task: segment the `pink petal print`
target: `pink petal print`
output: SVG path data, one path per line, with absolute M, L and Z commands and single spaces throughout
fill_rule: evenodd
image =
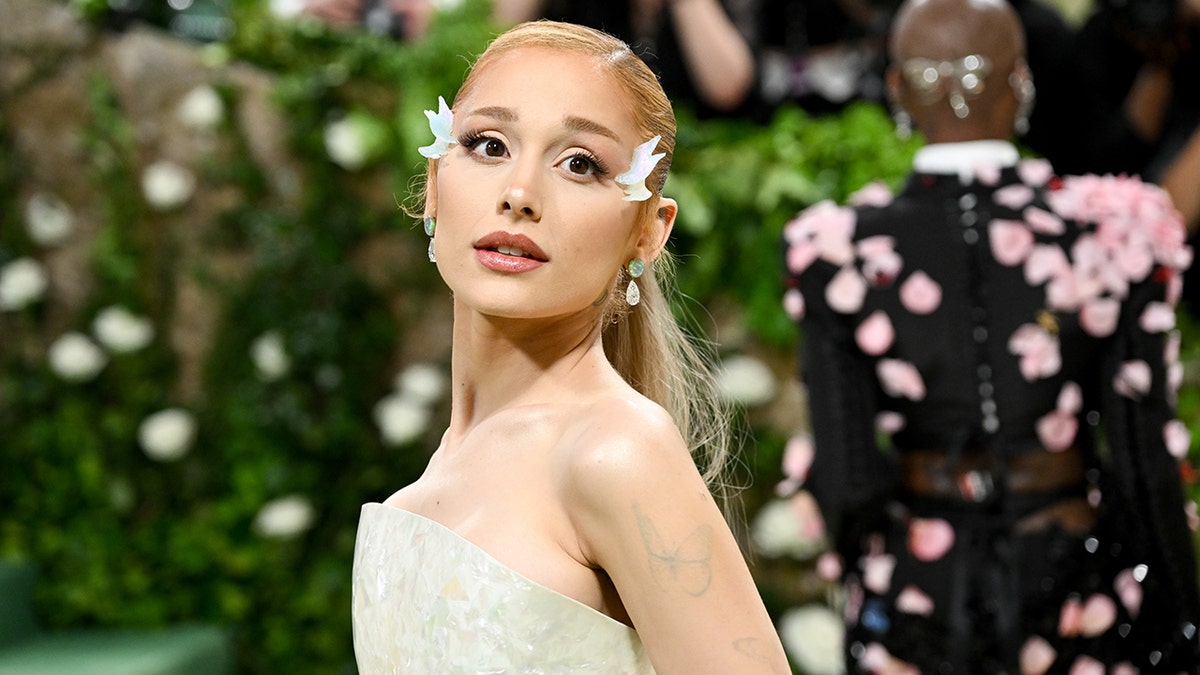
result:
M 934 519 L 914 518 L 909 522 L 908 539 L 907 544 L 910 552 L 918 559 L 927 563 L 941 558 L 953 547 L 955 536 L 953 528 L 948 521 L 938 518 Z
M 1034 190 L 1027 185 L 1017 184 L 1012 184 L 996 190 L 993 196 L 994 200 L 1001 205 L 1014 210 L 1018 210 L 1028 205 L 1032 200 L 1034 196 Z
M 853 193 L 848 199 L 848 203 L 854 206 L 871 206 L 882 207 L 890 205 L 894 198 L 893 193 L 886 183 L 879 181 L 872 181 Z
M 899 398 L 906 398 L 913 401 L 919 401 L 923 399 L 926 393 L 923 380 L 913 364 L 897 359 L 882 359 L 876 364 L 877 375 L 884 390 L 888 395 Z
M 886 434 L 894 434 L 902 430 L 906 425 L 906 419 L 904 415 L 898 412 L 885 410 L 877 414 L 874 421 L 876 430 Z
M 892 323 L 882 310 L 877 310 L 867 317 L 857 328 L 855 332 L 856 343 L 863 352 L 872 356 L 877 356 L 887 351 L 893 344 L 895 333 Z
M 1180 350 L 1182 342 L 1182 336 L 1180 332 L 1172 330 L 1167 337 L 1164 348 L 1164 362 L 1169 365 L 1178 362 L 1180 358 Z
M 1079 635 L 1082 616 L 1082 602 L 1077 598 L 1068 598 L 1061 607 L 1058 629 L 1058 633 L 1063 637 L 1071 638 Z
M 1130 662 L 1127 661 L 1116 664 L 1111 671 L 1111 675 L 1139 675 L 1139 672 Z
M 797 434 L 789 439 L 785 447 L 782 463 L 782 469 L 786 477 L 802 482 L 806 481 L 815 456 L 815 449 L 811 436 L 804 434 Z
M 784 293 L 783 302 L 783 307 L 788 316 L 794 321 L 798 321 L 804 317 L 806 308 L 804 298 L 801 292 L 797 289 L 789 289 Z
M 818 257 L 818 251 L 814 243 L 808 240 L 803 240 L 792 244 L 788 247 L 786 257 L 786 262 L 789 272 L 798 275 L 804 272 Z
M 1154 266 L 1154 257 L 1152 251 L 1145 245 L 1128 245 L 1116 249 L 1113 253 L 1118 270 L 1128 279 L 1132 281 L 1140 281 L 1146 278 Z
M 1078 429 L 1078 420 L 1076 416 L 1056 410 L 1041 417 L 1036 424 L 1036 433 L 1043 446 L 1049 451 L 1056 452 L 1069 448 L 1074 442 Z
M 801 535 L 808 541 L 815 541 L 825 536 L 825 526 L 822 514 L 816 501 L 810 492 L 802 490 L 794 494 L 789 500 L 789 504 Z
M 904 307 L 915 314 L 924 315 L 931 313 L 937 309 L 942 299 L 942 290 L 939 284 L 923 271 L 917 270 L 911 274 L 901 286 L 899 292 L 900 301 Z
M 1097 593 L 1089 596 L 1083 606 L 1080 623 L 1080 633 L 1085 637 L 1094 637 L 1103 633 L 1111 627 L 1115 621 L 1117 616 L 1116 603 L 1107 595 Z
M 840 578 L 842 574 L 842 563 L 839 555 L 831 551 L 826 551 L 819 556 L 816 562 L 815 569 L 818 577 L 826 581 L 833 581 Z
M 896 561 L 894 556 L 886 554 L 873 554 L 863 557 L 863 586 L 877 594 L 884 594 L 889 590 Z
M 1082 409 L 1082 388 L 1076 383 L 1072 381 L 1067 381 L 1064 384 L 1056 401 L 1056 409 L 1061 412 L 1074 415 Z
M 1131 616 L 1136 619 L 1140 611 L 1144 594 L 1141 584 L 1137 579 L 1132 569 L 1124 569 L 1114 579 L 1114 589 L 1122 604 Z
M 878 643 L 870 643 L 865 649 L 859 660 L 860 667 L 873 675 L 920 675 L 919 670 L 914 666 L 892 656 L 884 646 Z
M 1019 656 L 1020 675 L 1044 675 L 1053 663 L 1057 655 L 1056 650 L 1042 637 L 1035 635 L 1029 638 L 1022 647 Z
M 1001 171 L 999 167 L 993 164 L 980 164 L 975 167 L 975 175 L 979 182 L 985 185 L 992 186 L 996 185 L 999 181 L 1001 176 Z
M 1187 457 L 1191 442 L 1191 435 L 1190 431 L 1182 421 L 1174 419 L 1167 422 L 1164 426 L 1163 434 L 1165 446 L 1170 454 L 1177 460 L 1182 460 Z
M 1178 394 L 1182 385 L 1185 373 L 1184 363 L 1178 362 L 1167 365 L 1167 389 L 1168 399 L 1172 406 L 1177 405 Z
M 867 283 L 853 267 L 847 266 L 842 268 L 833 278 L 828 285 L 825 292 L 827 302 L 832 309 L 844 314 L 850 314 L 860 309 L 867 290 Z
M 1123 363 L 1113 382 L 1114 389 L 1120 394 L 1129 398 L 1137 399 L 1150 391 L 1152 377 L 1151 368 L 1147 362 L 1140 360 L 1131 360 Z
M 1026 282 L 1033 286 L 1039 285 L 1054 277 L 1070 274 L 1070 262 L 1061 247 L 1054 245 L 1035 245 L 1025 264 L 1024 270 Z
M 1065 231 L 1065 225 L 1062 219 L 1056 215 L 1043 209 L 1031 206 L 1026 209 L 1023 214 L 1026 221 L 1032 230 L 1041 233 L 1051 235 L 1062 235 Z
M 1103 664 L 1095 659 L 1088 656 L 1080 656 L 1072 665 L 1067 675 L 1105 675 L 1105 668 Z
M 1139 325 L 1144 332 L 1151 333 L 1159 333 L 1174 330 L 1176 323 L 1176 316 L 1172 307 L 1163 302 L 1149 302 L 1145 308 L 1139 320 Z
M 1035 158 L 1022 159 L 1017 166 L 1017 171 L 1018 175 L 1024 183 L 1031 186 L 1038 187 L 1045 185 L 1053 175 L 1053 170 L 1051 164 L 1047 160 Z
M 1102 297 L 1086 301 L 1080 309 L 1079 318 L 1080 324 L 1084 331 L 1095 337 L 1107 337 L 1114 332 L 1118 323 L 1120 310 L 1120 302 L 1114 298 Z
M 1045 329 L 1036 324 L 1024 324 L 1018 328 L 1010 338 L 1008 344 L 1009 351 L 1020 357 L 1019 367 L 1024 378 L 1031 382 L 1037 379 L 1052 376 L 1061 369 L 1061 357 L 1058 338 L 1049 334 Z
M 1031 230 L 1022 222 L 1009 220 L 996 219 L 991 222 L 989 229 L 989 241 L 993 257 L 1002 264 L 1008 266 L 1014 266 L 1022 263 L 1028 258 L 1034 247 L 1034 236 Z
M 1167 286 L 1165 300 L 1172 307 L 1176 306 L 1182 297 L 1183 283 L 1183 278 L 1182 274 L 1173 274 L 1167 281 Z
M 915 586 L 908 585 L 898 594 L 895 603 L 898 610 L 904 613 L 925 616 L 931 615 L 934 609 L 934 603 L 932 598 Z

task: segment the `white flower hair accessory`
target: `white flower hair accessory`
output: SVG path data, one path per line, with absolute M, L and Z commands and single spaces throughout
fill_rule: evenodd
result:
M 451 133 L 454 115 L 442 96 L 438 96 L 438 111 L 427 110 L 423 111 L 429 120 L 431 131 L 435 138 L 434 142 L 427 146 L 420 147 L 418 151 L 423 156 L 430 159 L 437 159 L 443 157 L 447 152 L 450 146 L 456 142 Z
M 652 194 L 645 185 L 645 181 L 657 164 L 666 153 L 651 154 L 661 139 L 661 135 L 657 135 L 636 148 L 629 169 L 616 177 L 615 181 L 625 187 L 624 201 L 643 201 L 650 198 Z

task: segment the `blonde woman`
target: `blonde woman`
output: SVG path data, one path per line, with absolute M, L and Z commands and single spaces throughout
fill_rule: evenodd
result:
M 674 142 L 674 113 L 655 77 L 624 43 L 597 31 L 568 24 L 537 22 L 518 25 L 495 40 L 474 65 L 452 105 L 428 112 L 436 141 L 420 150 L 429 159 L 424 211 L 431 256 L 453 295 L 452 409 L 449 427 L 421 478 L 380 503 L 362 507 L 354 571 L 354 641 L 361 673 L 789 673 L 786 658 L 713 491 L 728 453 L 725 411 L 716 402 L 706 365 L 675 323 L 662 290 L 666 243 L 679 207 L 661 194 Z

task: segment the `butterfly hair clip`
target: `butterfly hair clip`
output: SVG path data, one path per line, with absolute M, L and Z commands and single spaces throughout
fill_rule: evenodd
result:
M 430 159 L 437 159 L 443 157 L 448 152 L 449 146 L 456 142 L 451 133 L 453 122 L 453 114 L 443 97 L 438 96 L 438 109 L 436 113 L 432 110 L 424 110 L 425 114 L 429 120 L 430 129 L 436 139 L 432 144 L 420 147 L 418 151 L 423 156 Z
M 643 201 L 650 198 L 652 194 L 645 185 L 645 180 L 666 153 L 652 154 L 661 139 L 661 135 L 657 135 L 636 148 L 629 169 L 615 178 L 616 182 L 624 187 L 625 191 L 624 201 Z

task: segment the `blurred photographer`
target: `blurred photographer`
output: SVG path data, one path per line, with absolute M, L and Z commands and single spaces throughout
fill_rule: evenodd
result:
M 399 40 L 414 41 L 421 39 L 427 32 L 431 18 L 443 3 L 435 0 L 308 0 L 302 14 L 316 17 L 333 26 L 348 28 L 362 28 L 376 34 L 387 35 Z

